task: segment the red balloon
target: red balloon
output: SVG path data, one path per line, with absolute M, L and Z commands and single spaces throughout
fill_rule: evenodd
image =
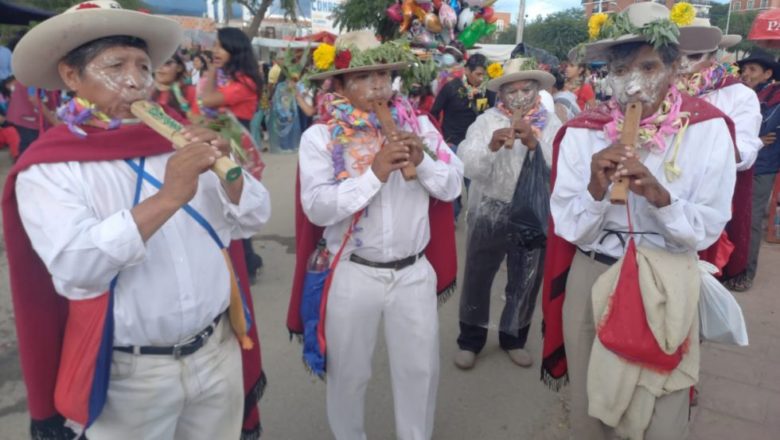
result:
M 486 22 L 491 23 L 490 19 L 494 16 L 494 11 L 492 7 L 486 7 L 482 9 L 481 16 Z
M 488 24 L 492 24 L 498 21 L 498 16 L 494 15 L 489 18 L 484 18 L 485 20 Z
M 396 23 L 401 23 L 403 20 L 403 15 L 402 8 L 400 4 L 396 3 L 387 8 L 386 13 L 390 20 Z

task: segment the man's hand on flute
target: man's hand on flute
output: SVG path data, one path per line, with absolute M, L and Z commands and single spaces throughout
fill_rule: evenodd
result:
M 231 153 L 231 149 L 229 141 L 216 132 L 208 128 L 191 125 L 184 128 L 181 133 L 184 137 L 193 143 L 206 143 L 218 149 L 220 156 L 224 156 L 229 157 Z M 243 188 L 243 175 L 232 182 L 221 181 L 230 201 L 234 204 L 238 204 L 240 200 L 240 196 Z
M 411 158 L 411 148 L 407 143 L 400 141 L 392 141 L 388 139 L 388 142 L 379 150 L 374 159 L 371 166 L 372 170 L 376 176 L 381 182 L 385 183 L 393 171 L 399 170 L 409 165 Z
M 591 161 L 591 175 L 588 190 L 593 198 L 598 201 L 603 200 L 615 175 L 618 165 L 626 159 L 629 155 L 633 155 L 630 148 L 617 142 L 604 149 L 594 154 Z
M 612 177 L 613 181 L 623 177 L 629 179 L 629 190 L 640 196 L 646 198 L 649 203 L 659 208 L 667 206 L 671 203 L 671 197 L 669 193 L 635 155 L 632 154 L 618 165 L 616 173 Z
M 388 141 L 391 142 L 397 142 L 409 147 L 410 155 L 410 162 L 416 166 L 418 166 L 422 161 L 424 157 L 424 149 L 423 140 L 414 133 L 402 131 L 397 131 L 389 136 Z

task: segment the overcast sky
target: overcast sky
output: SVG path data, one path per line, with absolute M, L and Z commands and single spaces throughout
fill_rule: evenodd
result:
M 540 15 L 544 15 L 566 9 L 579 6 L 582 4 L 581 0 L 526 0 L 526 15 L 530 21 Z M 495 5 L 495 9 L 501 11 L 511 12 L 514 21 L 518 11 L 520 0 L 498 0 Z M 727 3 L 728 0 L 714 0 L 718 3 Z

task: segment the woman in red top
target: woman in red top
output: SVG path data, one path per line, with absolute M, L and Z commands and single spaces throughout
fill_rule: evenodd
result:
M 595 106 L 596 102 L 596 96 L 592 85 L 586 81 L 587 67 L 584 63 L 570 63 L 565 67 L 566 88 L 577 96 L 577 103 L 580 109 L 589 109 Z
M 172 55 L 174 56 L 156 69 L 154 76 L 156 89 L 152 96 L 152 100 L 160 104 L 168 105 L 179 113 L 182 117 L 189 118 L 200 113 L 198 108 L 196 91 L 195 87 L 185 84 L 184 80 L 186 76 L 186 67 L 182 59 L 177 55 Z
M 200 99 L 203 106 L 232 112 L 248 130 L 251 120 L 257 110 L 262 88 L 262 81 L 259 74 L 257 61 L 252 49 L 249 38 L 239 29 L 227 27 L 219 29 L 217 33 L 217 41 L 213 50 L 213 65 L 208 68 Z

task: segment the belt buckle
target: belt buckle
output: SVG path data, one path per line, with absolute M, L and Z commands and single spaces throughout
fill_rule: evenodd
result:
M 174 359 L 179 360 L 182 356 L 182 348 L 187 345 L 189 344 L 187 343 L 174 344 L 172 354 Z

